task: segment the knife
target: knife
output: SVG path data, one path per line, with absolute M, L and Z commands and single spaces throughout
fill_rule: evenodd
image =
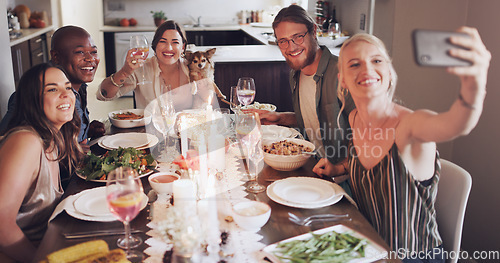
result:
M 63 233 L 63 236 L 67 239 L 85 238 L 88 237 L 104 236 L 117 235 L 124 235 L 125 233 L 124 229 L 114 229 L 112 230 L 105 230 L 87 231 L 83 232 L 67 233 Z M 141 230 L 131 230 L 131 233 L 139 233 L 144 232 Z

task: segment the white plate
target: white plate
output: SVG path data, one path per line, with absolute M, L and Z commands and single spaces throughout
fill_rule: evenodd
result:
M 280 180 L 274 182 L 268 186 L 266 192 L 269 198 L 277 203 L 287 206 L 292 207 L 299 208 L 312 209 L 319 208 L 335 204 L 342 199 L 344 193 L 338 193 L 333 195 L 329 198 L 325 199 L 325 201 L 317 202 L 296 202 L 296 197 L 291 200 L 284 199 L 276 194 L 275 186 L 280 185 L 284 180 L 291 179 L 289 178 Z M 323 184 L 331 188 L 335 192 L 334 183 L 324 180 L 316 178 L 308 177 L 290 177 L 293 178 L 298 178 L 303 179 L 302 183 L 314 180 L 319 180 L 318 185 Z
M 136 148 L 142 147 L 149 144 L 152 140 L 150 135 L 149 137 L 147 133 L 120 133 L 109 136 L 105 137 L 101 142 L 105 147 L 116 149 L 120 147 L 125 148 L 131 147 Z
M 98 141 L 98 145 L 103 148 L 109 150 L 118 149 L 119 147 L 126 148 L 131 147 L 135 148 L 139 150 L 146 149 L 152 147 L 158 143 L 159 139 L 155 136 L 151 134 L 145 133 L 120 133 L 113 135 L 109 136 L 105 136 L 103 139 Z
M 277 181 L 273 189 L 274 193 L 279 197 L 284 200 L 294 203 L 301 204 L 314 204 L 327 201 L 331 199 L 336 193 L 333 187 L 329 184 L 324 184 L 325 181 L 320 179 L 304 177 L 292 177 Z
M 98 187 L 93 191 L 89 191 L 79 196 L 73 203 L 76 211 L 86 215 L 97 217 L 113 216 L 110 211 L 107 204 L 106 199 L 106 187 Z
M 300 133 L 296 130 L 292 128 L 282 126 L 274 125 L 262 125 L 262 136 L 264 139 L 283 138 L 294 138 L 300 136 Z
M 365 257 L 350 260 L 348 263 L 363 263 L 372 262 L 387 257 L 388 252 L 384 248 L 379 245 L 368 239 L 363 235 L 355 231 L 350 228 L 343 225 L 336 225 L 329 227 L 325 228 L 314 231 L 312 233 L 317 234 L 323 234 L 332 231 L 339 233 L 343 233 L 348 232 L 354 236 L 358 238 L 367 239 L 368 241 L 365 247 Z M 288 242 L 296 240 L 302 240 L 311 238 L 312 234 L 310 233 L 305 234 L 301 235 L 284 240 L 267 246 L 262 250 L 266 256 L 270 258 L 273 263 L 284 262 L 289 262 L 287 261 L 280 261 L 274 254 L 274 252 L 278 252 L 276 248 L 279 243 Z
M 65 208 L 66 212 L 71 216 L 78 219 L 86 221 L 107 222 L 116 221 L 117 219 L 110 213 L 107 215 L 94 216 L 85 214 L 80 212 L 75 208 L 75 204 L 77 200 L 79 200 L 82 195 L 88 196 L 86 195 L 90 194 L 95 195 L 100 192 L 104 194 L 100 195 L 100 202 L 107 206 L 105 191 L 105 187 L 98 187 L 86 190 L 85 190 L 75 195 L 75 200 L 72 206 Z M 147 205 L 148 197 L 143 193 L 140 210 L 144 209 Z

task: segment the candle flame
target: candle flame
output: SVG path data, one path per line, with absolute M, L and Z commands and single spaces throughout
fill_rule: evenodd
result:
M 210 92 L 207 98 L 207 104 L 210 105 L 212 104 L 213 96 L 213 92 Z

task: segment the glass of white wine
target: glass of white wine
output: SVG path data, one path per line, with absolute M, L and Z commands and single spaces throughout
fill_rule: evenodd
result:
M 235 127 L 238 141 L 240 142 L 241 146 L 245 148 L 244 154 L 247 160 L 247 165 L 250 179 L 247 184 L 246 191 L 253 193 L 259 193 L 264 191 L 266 187 L 258 183 L 257 179 L 259 171 L 259 165 L 263 158 L 262 142 L 262 132 L 258 114 L 254 113 L 239 113 L 236 117 L 236 122 Z M 250 163 L 254 164 L 254 169 L 250 169 Z
M 132 52 L 132 56 L 140 55 L 141 59 L 145 60 L 148 58 L 149 52 L 149 45 L 147 40 L 145 36 L 143 35 L 133 35 L 130 39 L 130 48 L 135 50 L 136 51 Z M 144 66 L 143 66 L 139 69 L 140 71 L 141 72 L 137 75 L 142 79 L 139 79 L 138 85 L 143 85 L 147 83 L 151 83 L 151 80 L 146 79 Z
M 237 90 L 237 94 L 239 102 L 245 106 L 249 105 L 250 104 L 254 101 L 256 91 L 255 88 L 255 83 L 253 78 L 247 77 L 242 77 L 238 79 Z

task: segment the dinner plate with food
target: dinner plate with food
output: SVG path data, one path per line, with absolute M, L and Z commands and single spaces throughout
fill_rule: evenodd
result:
M 147 111 L 143 109 L 128 109 L 124 110 L 113 111 L 108 114 L 108 117 L 112 125 L 113 125 L 119 128 L 131 128 L 144 126 L 150 123 L 152 118 L 151 114 Z
M 290 238 L 267 246 L 262 250 L 263 256 L 273 263 L 302 262 L 312 262 L 327 258 L 329 262 L 363 263 L 376 261 L 387 257 L 388 253 L 383 247 L 377 244 L 360 233 L 346 226 L 341 224 L 321 229 L 315 231 Z
M 255 102 L 253 104 L 247 105 L 242 107 L 242 109 L 254 109 L 263 110 L 272 111 L 276 111 L 277 107 L 275 105 L 267 103 L 263 103 Z
M 82 166 L 76 172 L 77 176 L 87 181 L 100 182 L 106 182 L 108 173 L 120 166 L 129 166 L 137 170 L 139 177 L 143 177 L 152 173 L 158 166 L 157 162 L 151 154 L 147 154 L 144 150 L 138 150 L 130 147 L 128 148 L 120 148 L 111 150 L 100 156 L 98 156 L 93 153 L 89 152 L 84 158 Z

